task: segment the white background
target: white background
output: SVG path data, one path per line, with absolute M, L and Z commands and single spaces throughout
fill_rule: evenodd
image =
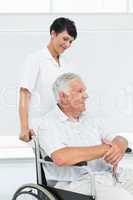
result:
M 62 13 L 66 12 L 70 13 L 71 12 L 79 12 L 83 13 L 84 12 L 92 12 L 96 13 L 97 12 L 102 12 L 121 13 L 132 12 L 133 4 L 132 5 L 132 0 L 77 0 L 79 1 L 73 0 L 44 0 L 18 0 L 0 0 L 0 13 L 20 13 L 24 12 L 31 13 L 35 13 L 42 12 L 40 13 L 55 12 L 62 12 Z
M 105 121 L 105 127 L 107 131 L 118 132 L 133 132 L 133 80 L 132 76 L 133 72 L 133 60 L 132 56 L 133 48 L 133 16 L 131 15 L 113 14 L 99 14 L 95 15 L 87 14 L 73 14 L 69 15 L 63 15 L 72 19 L 75 21 L 78 29 L 78 39 L 73 43 L 72 48 L 67 51 L 65 56 L 76 63 L 80 66 L 80 70 L 83 77 L 87 84 L 89 97 L 89 110 L 92 115 L 97 118 L 97 117 Z M 18 102 L 18 86 L 21 75 L 22 64 L 28 54 L 41 48 L 46 45 L 49 39 L 49 24 L 57 17 L 62 15 L 43 14 L 38 15 L 32 14 L 9 14 L 7 15 L 0 15 L 0 53 L 1 57 L 0 62 L 0 122 L 0 135 L 18 135 L 19 131 L 18 108 L 17 106 Z M 36 103 L 34 109 L 39 108 Z
M 29 53 L 41 48 L 48 42 L 49 36 L 48 28 L 54 18 L 61 16 L 60 14 L 38 14 L 40 13 L 73 12 L 73 14 L 65 15 L 75 21 L 78 28 L 78 37 L 73 46 L 66 54 L 67 57 L 82 66 L 81 72 L 88 86 L 89 100 L 89 109 L 93 116 L 104 120 L 107 130 L 113 132 L 130 132 L 132 136 L 133 128 L 133 80 L 132 76 L 133 72 L 133 61 L 132 57 L 133 47 L 133 17 L 131 14 L 133 11 L 133 0 L 87 0 L 77 1 L 75 6 L 74 1 L 69 2 L 57 0 L 26 0 L 0 0 L 0 86 L 0 135 L 18 135 L 19 131 L 18 108 L 17 109 L 18 99 L 18 84 L 20 79 L 22 66 L 21 65 Z M 5 159 L 0 159 L 0 174 L 1 180 L 0 199 L 4 200 L 8 200 L 19 186 L 25 183 L 31 182 L 35 182 L 35 166 L 33 160 Z M 77 13 L 90 12 L 87 14 L 75 14 Z

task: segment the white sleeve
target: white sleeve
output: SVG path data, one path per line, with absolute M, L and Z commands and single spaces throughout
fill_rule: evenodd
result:
M 60 130 L 57 129 L 52 122 L 43 121 L 40 126 L 38 132 L 39 143 L 41 148 L 45 151 L 45 153 L 51 157 L 51 154 L 55 151 L 60 149 L 66 147 L 64 140 L 61 134 L 60 135 Z
M 22 66 L 22 77 L 20 83 L 20 88 L 24 88 L 28 89 L 32 94 L 33 88 L 34 90 L 35 85 L 39 72 L 39 63 L 37 63 L 37 60 L 31 55 L 30 55 Z

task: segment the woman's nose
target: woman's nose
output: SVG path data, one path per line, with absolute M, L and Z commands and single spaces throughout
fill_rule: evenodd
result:
M 66 42 L 66 46 L 68 49 L 71 45 L 69 41 Z

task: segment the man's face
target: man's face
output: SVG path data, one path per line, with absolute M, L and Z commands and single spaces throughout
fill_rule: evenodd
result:
M 72 111 L 82 112 L 86 110 L 86 108 L 85 101 L 88 96 L 86 92 L 86 88 L 84 84 L 81 80 L 77 79 L 73 80 L 70 83 L 70 90 L 68 91 L 67 100 L 69 106 L 70 104 L 70 108 L 74 110 Z
M 65 50 L 69 48 L 74 40 L 75 39 L 66 32 L 68 31 L 64 31 L 60 33 L 55 33 L 57 32 L 52 31 L 51 35 L 52 39 L 52 41 L 54 49 L 58 55 L 62 54 Z

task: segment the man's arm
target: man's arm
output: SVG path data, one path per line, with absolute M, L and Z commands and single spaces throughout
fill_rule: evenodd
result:
M 128 142 L 124 137 L 120 136 L 116 136 L 110 143 L 112 147 L 109 150 L 104 156 L 104 160 L 109 163 L 113 165 L 114 166 L 118 165 L 119 161 L 123 158 L 125 151 L 126 150 L 128 146 Z M 106 144 L 106 141 L 105 142 Z
M 55 164 L 62 166 L 73 165 L 80 162 L 85 161 L 94 160 L 103 157 L 103 155 L 105 155 L 110 148 L 110 145 L 106 144 L 102 144 L 100 145 L 89 147 L 65 147 L 58 150 L 52 153 L 51 156 L 52 160 L 56 163 Z
M 29 129 L 28 120 L 28 113 L 29 103 L 31 95 L 29 91 L 27 89 L 23 88 L 21 88 L 20 91 L 20 96 L 19 107 L 20 123 L 21 130 L 19 138 L 24 141 L 27 142 L 31 139 L 31 135 L 33 135 L 33 130 L 31 130 Z

